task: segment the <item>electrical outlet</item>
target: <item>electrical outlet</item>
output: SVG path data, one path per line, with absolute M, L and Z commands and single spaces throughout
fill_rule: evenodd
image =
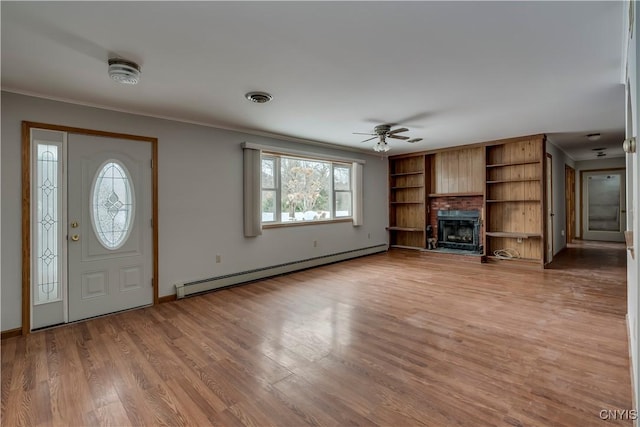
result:
M 221 255 L 217 254 L 219 255 L 216 255 L 215 259 L 216 261 L 216 263 L 221 263 Z
M 565 234 L 565 230 L 561 230 L 561 236 L 564 236 Z
M 317 247 L 318 243 L 317 240 L 314 240 L 313 243 L 313 247 Z

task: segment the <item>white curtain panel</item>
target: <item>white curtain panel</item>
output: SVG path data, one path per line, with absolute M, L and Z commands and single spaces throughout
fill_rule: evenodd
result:
M 261 150 L 248 148 L 244 148 L 243 152 L 244 156 L 244 233 L 245 237 L 255 237 L 262 234 L 261 221 Z
M 353 222 L 354 227 L 363 225 L 363 163 L 354 162 L 352 165 L 352 184 Z

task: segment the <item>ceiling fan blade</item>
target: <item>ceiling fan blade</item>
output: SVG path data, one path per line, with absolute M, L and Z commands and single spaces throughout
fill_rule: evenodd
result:
M 409 137 L 398 135 L 389 134 L 388 137 L 389 138 L 405 140 L 408 140 L 409 138 Z
M 392 135 L 394 134 L 408 131 L 410 129 L 404 128 L 398 128 L 400 129 L 395 129 L 388 132 L 388 135 Z
M 429 118 L 433 116 L 433 112 L 420 112 L 422 113 L 418 113 L 411 116 L 405 117 L 400 120 L 396 121 L 399 123 L 406 123 L 410 125 L 411 122 L 421 121 Z M 412 125 L 412 127 L 416 127 L 418 126 Z
M 364 133 L 354 132 L 351 134 L 362 135 L 376 135 L 378 134 L 372 133 Z
M 420 141 L 424 139 L 422 138 L 412 138 L 414 139 L 410 139 L 406 142 L 412 143 L 415 143 Z
M 365 140 L 363 141 L 360 142 L 362 143 L 367 142 L 378 138 L 377 134 L 376 136 L 373 137 Z

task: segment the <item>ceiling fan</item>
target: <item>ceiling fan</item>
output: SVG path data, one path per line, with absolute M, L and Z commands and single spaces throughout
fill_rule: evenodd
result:
M 423 138 L 414 138 L 410 139 L 409 137 L 398 134 L 409 131 L 409 129 L 403 127 L 392 130 L 390 125 L 384 124 L 383 125 L 379 125 L 374 128 L 374 133 L 364 133 L 354 132 L 354 134 L 361 135 L 372 135 L 372 137 L 364 140 L 362 143 L 377 139 L 380 141 L 372 148 L 377 152 L 386 152 L 390 150 L 390 147 L 386 141 L 386 138 L 405 140 L 410 143 L 420 142 Z

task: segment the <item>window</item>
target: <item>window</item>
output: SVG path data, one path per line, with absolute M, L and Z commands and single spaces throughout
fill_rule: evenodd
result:
M 334 197 L 334 207 L 335 217 L 352 217 L 352 204 L 351 181 L 351 166 L 334 165 L 333 171 Z
M 352 164 L 264 153 L 261 158 L 261 217 L 263 223 L 284 223 L 320 221 L 351 218 L 353 213 L 352 202 Z
M 102 245 L 106 248 L 112 250 L 120 248 L 125 242 L 130 232 L 133 218 L 133 189 L 126 169 L 117 160 L 110 160 L 103 165 L 96 174 L 92 188 L 92 194 L 91 219 L 95 234 Z
M 62 149 L 62 145 L 56 142 L 46 143 L 35 142 L 35 169 L 35 206 L 34 217 L 36 225 L 33 245 L 34 255 L 33 259 L 35 276 L 33 283 L 34 289 L 33 296 L 35 305 L 58 301 L 61 299 L 61 261 L 62 243 L 60 221 L 60 215 L 62 196 L 60 185 L 62 177 L 62 170 L 59 159 Z

